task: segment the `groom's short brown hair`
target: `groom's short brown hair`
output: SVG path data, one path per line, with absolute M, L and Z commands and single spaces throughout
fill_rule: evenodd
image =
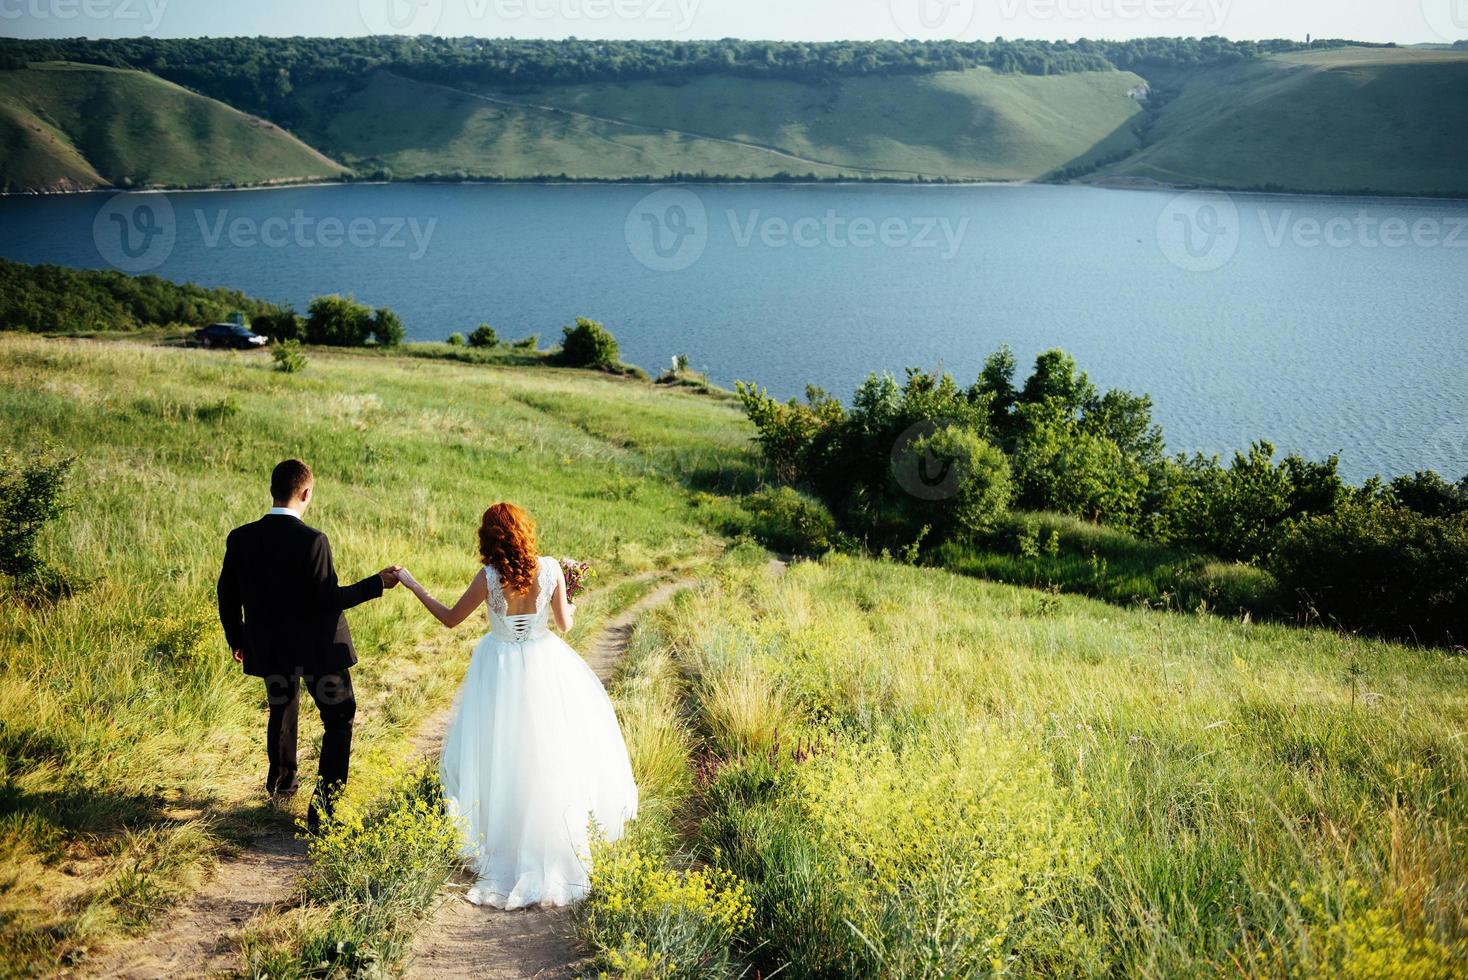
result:
M 271 475 L 271 492 L 273 501 L 278 504 L 288 503 L 305 487 L 313 483 L 314 477 L 308 465 L 298 459 L 288 459 L 277 464 Z

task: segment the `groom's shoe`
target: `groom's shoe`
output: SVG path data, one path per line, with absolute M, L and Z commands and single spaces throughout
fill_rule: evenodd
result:
M 290 797 L 298 791 L 298 781 L 295 770 L 279 770 L 272 766 L 267 775 L 266 788 L 267 794 L 273 797 Z

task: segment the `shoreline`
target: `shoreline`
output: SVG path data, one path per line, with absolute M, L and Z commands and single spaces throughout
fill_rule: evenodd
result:
M 1087 188 L 1110 191 L 1136 191 L 1180 194 L 1197 192 L 1238 196 L 1452 202 L 1468 200 L 1468 194 L 1423 194 L 1362 191 L 1323 191 L 1243 189 L 1157 181 L 1149 178 L 1104 178 L 1099 180 L 1077 179 L 1061 181 L 1033 180 L 958 179 L 939 181 L 923 181 L 888 179 L 794 179 L 724 178 L 552 178 L 529 177 L 525 178 L 442 180 L 419 178 L 363 180 L 316 179 L 297 182 L 268 182 L 235 186 L 171 187 L 163 186 L 135 188 L 99 187 L 71 190 L 0 191 L 0 200 L 15 198 L 77 197 L 86 195 L 147 194 L 199 194 L 361 186 L 416 185 L 441 186 L 610 186 L 661 187 L 665 186 L 882 187 L 934 189 L 1011 188 L 1043 186 Z

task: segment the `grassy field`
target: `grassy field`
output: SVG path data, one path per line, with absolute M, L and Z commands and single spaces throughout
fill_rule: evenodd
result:
M 840 555 L 773 574 L 760 547 L 723 538 L 739 494 L 760 479 L 746 423 L 730 401 L 616 377 L 548 367 L 529 354 L 446 361 L 447 346 L 395 354 L 315 350 L 304 374 L 274 373 L 265 355 L 0 334 L 0 449 L 75 454 L 67 513 L 44 532 L 43 555 L 80 590 L 52 607 L 0 601 L 0 976 L 53 972 L 150 925 L 196 886 L 237 836 L 299 816 L 304 799 L 279 812 L 260 797 L 262 692 L 227 659 L 211 606 L 223 533 L 262 511 L 264 475 L 280 456 L 302 455 L 319 474 L 311 522 L 329 532 L 344 577 L 400 560 L 443 596 L 472 575 L 474 522 L 485 503 L 508 496 L 538 516 L 546 550 L 594 560 L 601 576 L 581 608 L 574 644 L 668 569 L 693 570 L 698 586 L 641 624 L 613 688 L 641 792 L 642 810 L 629 840 L 599 854 L 592 897 L 577 912 L 581 937 L 612 975 L 706 977 L 755 969 L 792 976 L 1067 976 L 1450 977 L 1468 973 L 1468 659 L 1240 617 L 1141 608 L 1130 600 L 1183 583 L 1218 610 L 1217 595 L 1262 596 L 1271 583 L 1234 568 L 1186 563 L 1105 531 L 1047 515 L 1016 519 L 1026 544 L 949 556 L 964 574 Z M 273 978 L 320 975 L 320 962 L 394 974 L 450 857 L 431 779 L 404 769 L 411 733 L 449 698 L 466 661 L 474 624 L 445 635 L 400 591 L 353 612 L 361 707 L 347 820 L 314 846 L 300 907 L 258 923 L 242 938 L 241 969 Z M 978 580 L 978 575 L 1011 577 L 1049 589 Z M 1111 564 L 1098 585 L 1095 555 Z
M 198 186 L 329 177 L 342 173 L 341 167 L 276 126 L 146 73 L 88 65 L 50 63 L 19 70 L 0 71 L 0 185 L 8 190 L 79 189 L 131 181 L 132 185 Z
M 1186 78 L 1179 95 L 1159 111 L 1146 148 L 1098 172 L 1098 178 L 1121 176 L 1226 188 L 1277 188 L 1316 192 L 1366 191 L 1399 194 L 1468 193 L 1468 52 L 1390 49 L 1344 49 L 1282 55 L 1226 68 L 1203 71 Z
M 699 590 L 653 618 L 636 637 L 618 693 L 641 784 L 686 843 L 648 828 L 627 850 L 731 871 L 742 884 L 687 893 L 627 854 L 598 866 L 598 892 L 581 914 L 581 931 L 608 962 L 684 977 L 734 972 L 740 962 L 785 976 L 1456 977 L 1468 972 L 1468 748 L 1468 660 L 1317 631 L 1132 609 L 883 562 L 841 557 L 794 565 L 780 580 L 768 575 L 761 556 L 734 554 Z
M 545 549 L 594 561 L 600 574 L 572 641 L 593 635 L 599 619 L 635 596 L 634 576 L 706 560 L 724 547 L 706 528 L 717 519 L 718 492 L 749 483 L 754 466 L 738 411 L 725 402 L 590 373 L 312 351 L 306 373 L 274 373 L 266 356 L 0 334 L 0 448 L 31 452 L 48 446 L 77 458 L 67 497 L 71 509 L 44 533 L 43 552 L 82 591 L 51 608 L 0 600 L 0 742 L 4 766 L 0 813 L 0 976 L 49 971 L 120 933 L 141 931 L 207 873 L 211 860 L 240 830 L 282 820 L 263 801 L 263 694 L 229 659 L 214 619 L 213 592 L 225 532 L 264 511 L 269 468 L 281 457 L 299 454 L 319 475 L 310 521 L 330 534 L 342 576 L 363 576 L 391 561 L 403 562 L 440 595 L 455 594 L 476 569 L 473 534 L 482 508 L 501 497 L 519 501 L 539 519 Z M 350 614 L 361 660 L 355 772 L 388 771 L 429 709 L 445 704 L 467 660 L 473 625 L 447 636 L 400 589 Z M 320 728 L 303 710 L 303 749 L 309 755 Z
M 1130 72 L 1090 72 L 1050 76 L 1004 74 L 981 68 L 964 71 L 884 78 L 859 77 L 821 86 L 776 80 L 700 77 L 676 86 L 651 82 L 564 86 L 509 93 L 504 97 L 564 108 L 599 116 L 781 148 L 795 155 L 871 174 L 1007 180 L 1037 179 L 1069 164 L 1131 150 L 1138 144 L 1129 123 L 1140 109 L 1126 94 L 1143 80 Z
M 1082 159 L 1115 155 L 1138 145 L 1127 123 L 1140 109 L 1125 93 L 1142 79 L 1125 72 L 1094 72 L 1054 76 L 1011 75 L 978 69 L 929 75 L 850 79 L 819 86 L 781 80 L 705 76 L 674 84 L 652 80 L 470 93 L 377 72 L 366 87 L 334 99 L 326 86 L 308 101 L 334 108 L 301 129 L 306 138 L 364 170 L 387 165 L 397 175 L 429 172 L 518 177 L 561 174 L 603 177 L 661 176 L 676 172 L 765 178 L 781 172 L 835 176 L 945 177 L 969 179 L 1035 179 Z

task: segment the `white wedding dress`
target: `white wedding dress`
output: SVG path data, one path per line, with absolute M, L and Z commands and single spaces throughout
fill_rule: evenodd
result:
M 586 662 L 547 627 L 551 597 L 564 580 L 558 561 L 541 556 L 534 613 L 510 616 L 497 571 L 487 567 L 489 631 L 474 649 L 441 757 L 440 772 L 450 814 L 461 823 L 463 855 L 477 870 L 479 880 L 468 896 L 474 903 L 509 909 L 539 904 L 563 906 L 584 896 L 589 887 L 588 827 L 593 818 L 608 841 L 620 838 L 624 823 L 637 813 L 637 792 L 623 738 L 608 695 Z

